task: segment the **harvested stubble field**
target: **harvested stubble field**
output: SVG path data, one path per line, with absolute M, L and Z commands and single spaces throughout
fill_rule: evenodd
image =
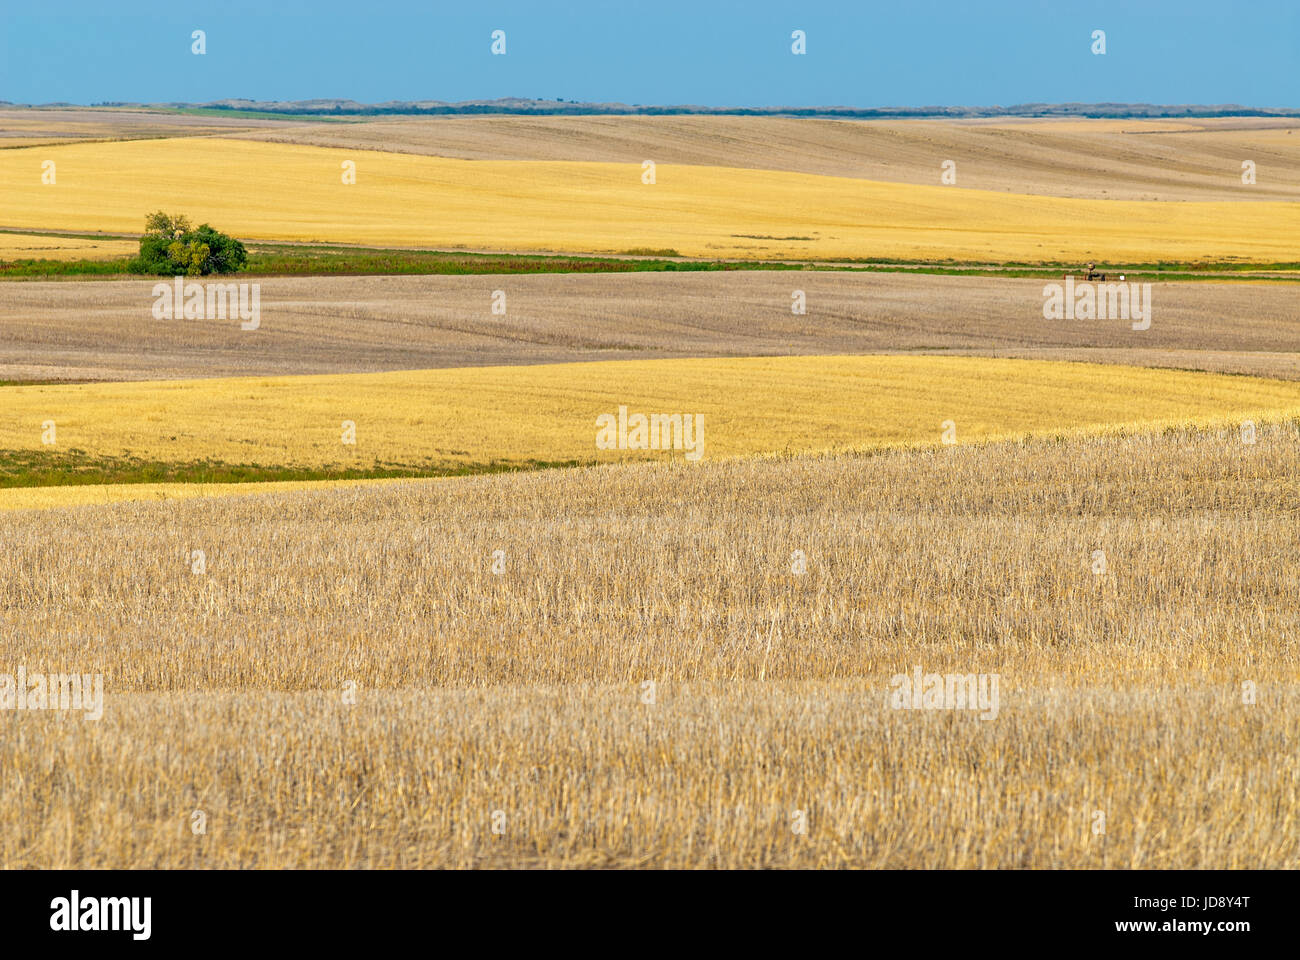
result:
M 138 230 L 142 209 L 180 209 L 248 240 L 329 241 L 398 246 L 617 254 L 632 249 L 672 249 L 687 257 L 757 259 L 838 259 L 873 257 L 1002 262 L 1085 260 L 1104 250 L 1109 258 L 1126 262 L 1211 260 L 1244 263 L 1292 262 L 1300 226 L 1300 202 L 1276 200 L 1171 202 L 1077 199 L 741 168 L 659 164 L 654 184 L 643 183 L 641 165 L 560 161 L 472 161 L 386 152 L 347 153 L 338 149 L 215 138 L 179 138 L 0 150 L 0 227 L 127 232 Z M 41 184 L 40 167 L 47 159 L 57 162 L 58 185 Z M 343 185 L 340 170 L 343 161 L 356 160 L 356 184 Z
M 250 334 L 229 320 L 156 321 L 151 314 L 153 281 L 0 282 L 0 380 L 135 380 L 346 373 L 448 367 L 676 357 L 800 355 L 913 352 L 1076 360 L 1300 379 L 1300 296 L 1293 285 L 1250 283 L 1153 283 L 1151 329 L 1135 332 L 1127 321 L 1044 321 L 1041 280 L 817 271 L 740 273 L 494 276 L 260 278 L 262 326 Z M 798 288 L 806 294 L 807 315 L 791 314 L 791 293 Z M 494 290 L 507 294 L 507 315 L 490 313 Z
M 1293 719 L 1300 702 L 1300 587 L 1294 555 L 1300 434 L 1291 422 L 1262 427 L 1253 446 L 1233 431 L 933 449 L 858 457 L 771 459 L 696 465 L 636 465 L 271 496 L 11 514 L 0 519 L 0 625 L 15 663 L 103 670 L 108 678 L 104 719 L 6 712 L 0 766 L 24 772 L 0 783 L 0 861 L 11 866 L 572 866 L 1295 867 L 1300 864 L 1300 764 Z M 1002 700 L 996 721 L 967 712 L 890 710 L 889 677 L 920 664 L 925 670 L 999 673 Z M 206 550 L 207 573 L 192 575 L 186 554 Z M 807 811 L 807 835 L 790 830 L 794 810 Z M 190 833 L 193 811 L 207 815 L 207 835 Z M 806 551 L 807 573 L 792 573 L 792 551 Z M 1104 575 L 1089 569 L 1096 549 L 1109 558 Z M 493 550 L 504 550 L 504 572 L 492 574 Z M 1257 702 L 1243 703 L 1244 682 L 1257 684 Z M 491 833 L 496 810 L 505 812 L 505 833 Z
M 172 111 L 148 109 L 110 109 L 77 107 L 57 108 L 26 108 L 0 107 L 0 148 L 92 141 L 150 139 L 183 136 L 226 135 L 268 127 L 278 127 L 287 132 L 294 124 L 285 121 L 214 115 L 193 115 Z M 311 128 L 317 129 L 328 124 L 314 123 Z

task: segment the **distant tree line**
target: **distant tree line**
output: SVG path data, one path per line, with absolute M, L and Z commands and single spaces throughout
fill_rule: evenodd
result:
M 105 102 L 92 105 L 104 107 L 158 107 L 297 116 L 456 115 L 634 115 L 659 116 L 682 115 L 808 117 L 852 119 L 1044 117 L 1114 118 L 1300 117 L 1300 108 L 1255 108 L 1234 104 L 1206 105 L 1167 105 L 1112 103 L 1034 103 L 1006 106 L 837 107 L 823 106 L 787 107 L 710 107 L 695 105 L 649 105 L 507 98 L 500 100 L 452 103 L 421 101 L 398 101 L 367 105 L 353 101 L 298 101 L 294 102 L 220 101 L 201 104 L 183 103 L 148 104 Z

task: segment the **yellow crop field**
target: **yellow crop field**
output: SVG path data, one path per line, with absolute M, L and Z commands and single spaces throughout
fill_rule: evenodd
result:
M 937 185 L 940 157 L 935 157 L 935 187 L 765 170 L 659 164 L 653 185 L 644 183 L 639 163 L 481 161 L 209 138 L 182 138 L 0 150 L 0 226 L 135 231 L 153 208 L 180 211 L 246 239 L 307 240 L 479 249 L 615 252 L 638 248 L 673 249 L 686 256 L 829 259 L 855 257 L 1004 260 L 1195 260 L 1288 261 L 1296 258 L 1300 203 L 1158 202 L 1073 199 L 956 189 Z M 57 183 L 41 184 L 42 162 L 56 162 Z M 343 184 L 342 163 L 356 162 L 356 184 Z
M 134 255 L 138 249 L 138 243 L 130 240 L 104 239 L 91 239 L 16 233 L 0 233 L 0 261 L 23 259 L 67 260 L 72 259 L 109 259 Z
M 348 487 L 408 483 L 435 483 L 440 479 L 343 479 L 236 483 L 131 483 L 93 484 L 0 488 L 0 511 L 7 511 L 102 505 L 131 502 L 200 499 L 219 497 L 293 492 L 303 490 L 322 490 Z
M 328 469 L 395 467 L 451 469 L 544 462 L 649 459 L 717 459 L 756 454 L 808 453 L 937 444 L 949 420 L 957 442 L 1050 434 L 1093 433 L 1172 424 L 1209 424 L 1241 418 L 1300 414 L 1300 383 L 1169 370 L 1047 361 L 929 356 L 794 357 L 618 361 L 357 374 L 8 387 L 0 432 L 0 450 L 84 453 L 91 457 L 130 457 L 170 463 L 202 461 Z M 667 428 L 659 446 L 636 447 L 636 415 L 679 415 L 696 418 L 677 449 L 668 449 Z M 629 443 L 597 449 L 598 416 L 617 417 L 626 406 Z M 355 425 L 355 443 L 345 443 L 345 421 Z

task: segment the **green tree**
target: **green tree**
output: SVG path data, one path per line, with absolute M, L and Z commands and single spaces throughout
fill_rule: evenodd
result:
M 131 263 L 132 272 L 159 275 L 178 275 L 195 276 L 239 271 L 247 264 L 246 248 L 239 241 L 204 224 L 193 230 L 187 217 L 156 211 L 147 216 L 138 256 Z
M 188 276 L 195 276 L 213 272 L 209 269 L 205 269 L 208 261 L 210 251 L 208 246 L 195 240 L 176 240 L 167 247 L 169 261 L 176 266 L 178 270 Z
M 205 255 L 211 271 L 215 273 L 228 273 L 243 269 L 247 261 L 247 253 L 243 244 L 234 238 L 215 230 L 206 224 L 201 224 L 193 234 L 194 240 L 202 244 L 207 252 Z
M 174 239 L 178 239 L 190 230 L 190 224 L 188 218 L 183 215 L 170 215 L 162 211 L 157 211 L 146 216 L 145 234 Z

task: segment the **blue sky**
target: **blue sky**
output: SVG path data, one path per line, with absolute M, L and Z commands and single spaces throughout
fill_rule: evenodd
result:
M 1240 103 L 1251 106 L 1300 107 L 1300 0 L 1090 3 L 1007 0 L 988 2 L 774 2 L 770 0 L 506 2 L 234 0 L 218 3 L 110 0 L 31 3 L 0 0 L 0 99 L 16 102 L 203 101 L 231 97 L 262 99 L 349 98 L 365 102 L 404 99 L 460 100 L 514 96 L 649 104 L 915 106 L 1066 102 Z M 207 31 L 207 55 L 189 52 L 194 28 Z M 506 30 L 507 55 L 489 54 L 494 29 Z M 807 55 L 790 53 L 793 29 L 807 31 Z M 1092 30 L 1106 30 L 1107 55 L 1090 53 Z

